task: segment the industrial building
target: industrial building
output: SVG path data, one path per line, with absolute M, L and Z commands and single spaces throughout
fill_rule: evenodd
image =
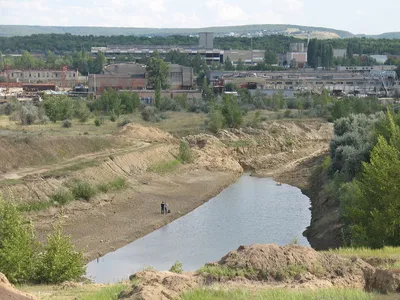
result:
M 223 52 L 223 61 L 229 58 L 235 66 L 238 62 L 240 58 L 245 65 L 253 65 L 258 63 L 262 63 L 264 61 L 265 51 L 263 50 L 227 50 Z
M 214 38 L 214 34 L 211 32 L 203 32 L 199 34 L 199 48 L 210 49 L 214 49 L 214 45 L 213 42 Z
M 86 81 L 86 77 L 80 76 L 79 71 L 68 70 L 62 71 L 64 70 L 16 70 L 12 70 L 0 71 L 0 77 L 6 78 L 9 82 L 32 83 L 40 83 L 44 82 L 54 84 L 58 86 L 72 87 L 76 85 L 77 83 Z
M 89 92 L 101 93 L 105 89 L 110 88 L 120 90 L 144 90 L 148 88 L 147 81 L 148 75 L 145 66 L 134 63 L 122 63 L 120 64 L 114 64 L 106 65 L 103 69 L 103 74 L 96 75 L 94 74 L 89 76 L 88 85 L 89 83 Z M 189 90 L 193 88 L 194 82 L 194 77 L 192 68 L 170 63 L 169 68 L 169 76 L 168 80 L 171 90 Z
M 330 71 L 320 70 L 316 71 L 311 69 L 283 71 L 245 71 L 241 72 L 215 71 L 209 71 L 206 76 L 212 83 L 216 82 L 217 85 L 232 83 L 239 87 L 247 86 L 249 88 L 265 90 L 284 90 L 307 91 L 321 91 L 326 88 L 329 91 L 341 91 L 347 93 L 378 94 L 380 93 L 389 96 L 393 95 L 398 84 L 398 79 L 393 66 L 376 66 L 356 72 L 356 70 L 346 70 Z M 353 67 L 356 68 L 368 68 L 366 67 Z

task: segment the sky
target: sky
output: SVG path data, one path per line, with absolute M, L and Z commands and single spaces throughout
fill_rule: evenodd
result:
M 0 0 L 0 24 L 23 25 L 68 26 L 138 27 L 173 28 L 194 28 L 214 26 L 223 26 L 257 24 L 290 24 L 325 27 L 344 30 L 354 33 L 377 34 L 385 32 L 400 31 L 400 23 L 398 19 L 400 0 L 249 0 L 205 0 L 201 1 L 185 0 Z

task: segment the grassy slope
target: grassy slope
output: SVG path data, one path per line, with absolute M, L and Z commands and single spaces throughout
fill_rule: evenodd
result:
M 331 289 L 309 290 L 296 291 L 288 289 L 273 289 L 253 291 L 244 289 L 232 290 L 198 289 L 184 294 L 182 298 L 184 300 L 241 300 L 254 299 L 273 300 L 277 299 L 284 300 L 294 299 L 303 300 L 313 300 L 317 299 L 322 300 L 329 300 L 342 299 L 353 300 L 374 299 L 374 295 L 359 290 L 345 289 Z
M 195 34 L 204 31 L 210 31 L 216 33 L 243 32 L 266 30 L 285 30 L 289 28 L 297 28 L 304 31 L 322 31 L 335 33 L 344 38 L 354 36 L 350 32 L 328 28 L 281 24 L 267 24 L 263 25 L 254 25 L 232 26 L 197 28 L 143 28 L 111 27 L 69 27 L 47 26 L 8 25 L 0 25 L 0 36 L 19 36 L 35 34 L 39 34 L 58 33 L 58 34 L 69 33 L 76 35 L 149 35 L 162 35 L 185 34 Z

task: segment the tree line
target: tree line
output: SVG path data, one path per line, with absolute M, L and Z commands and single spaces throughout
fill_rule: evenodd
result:
M 0 51 L 6 54 L 17 53 L 21 53 L 25 50 L 35 53 L 44 53 L 51 51 L 59 55 L 63 55 L 67 53 L 85 50 L 90 51 L 92 47 L 105 47 L 109 45 L 164 45 L 187 46 L 198 45 L 199 37 L 194 37 L 182 35 L 176 35 L 164 37 L 126 36 L 83 36 L 67 34 L 36 34 L 29 36 L 0 37 Z M 255 49 L 272 51 L 278 53 L 289 51 L 290 43 L 297 42 L 307 42 L 306 40 L 282 35 L 270 35 L 272 36 L 254 37 L 252 39 L 244 37 L 215 37 L 214 42 L 214 47 L 224 50 L 234 49 L 243 50 Z M 363 38 L 339 39 L 326 40 L 335 49 L 340 48 L 344 49 L 348 48 L 349 43 L 355 46 L 356 53 L 363 54 L 400 54 L 400 39 L 377 39 L 361 37 Z
M 3 55 L 0 51 L 0 70 L 6 69 L 6 65 L 10 69 L 19 69 L 23 70 L 32 69 L 40 69 L 61 70 L 65 65 L 71 70 L 77 70 L 82 74 L 86 76 L 88 73 L 93 74 L 100 74 L 106 61 L 106 59 L 103 53 L 99 52 L 94 59 L 91 54 L 85 51 L 78 51 L 61 56 L 57 55 L 51 51 L 47 51 L 44 57 L 39 56 L 39 57 L 34 56 L 28 51 L 24 50 L 21 56 L 16 57 L 8 55 Z

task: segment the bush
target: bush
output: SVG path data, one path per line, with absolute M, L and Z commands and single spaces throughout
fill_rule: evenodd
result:
M 37 107 L 31 104 L 27 104 L 27 105 L 20 106 L 17 112 L 19 120 L 20 120 L 22 125 L 32 125 L 38 117 L 38 111 Z
M 118 127 L 122 127 L 132 122 L 128 119 L 126 117 L 124 120 L 119 123 L 118 122 Z
M 64 120 L 63 119 L 62 126 L 64 128 L 68 128 L 72 127 L 72 121 L 68 119 Z
M 47 238 L 47 243 L 43 250 L 43 253 L 40 255 L 39 260 L 37 274 L 37 283 L 43 283 L 58 284 L 66 281 L 79 280 L 85 273 L 86 269 L 82 252 L 76 252 L 69 236 L 65 236 L 63 232 L 61 223 L 60 222 L 54 227 L 54 231 Z
M 156 114 L 157 110 L 155 107 L 149 106 L 147 106 L 142 110 L 141 115 L 143 120 L 147 122 L 155 122 L 157 121 L 157 117 Z
M 43 115 L 40 120 L 40 123 L 44 125 L 49 123 L 50 121 L 49 117 L 47 115 Z
M 184 140 L 181 140 L 180 144 L 179 155 L 178 157 L 179 161 L 180 161 L 185 164 L 186 163 L 191 163 L 193 160 L 193 155 L 188 142 Z
M 216 133 L 224 127 L 224 118 L 221 112 L 217 107 L 212 107 L 211 110 L 209 118 L 207 121 L 207 127 L 211 132 Z
M 16 206 L 11 203 L 3 201 L 0 197 L 0 271 L 13 283 L 24 283 L 29 281 L 34 277 L 34 272 L 37 247 L 32 231 L 26 224 L 26 223 Z
M 116 121 L 118 117 L 113 113 L 112 113 L 110 117 L 110 121 L 112 122 L 116 122 Z
M 75 110 L 75 114 L 81 123 L 84 123 L 89 119 L 90 115 L 90 110 L 86 102 L 82 100 L 76 102 Z
M 97 118 L 94 120 L 95 127 L 96 126 L 98 127 L 101 126 L 101 120 Z
M 90 182 L 79 180 L 78 180 L 73 183 L 72 188 L 72 192 L 75 198 L 78 199 L 83 199 L 88 200 L 96 194 L 97 192 L 96 188 L 89 183 Z
M 50 197 L 52 201 L 56 202 L 61 205 L 64 205 L 74 200 L 74 197 L 72 193 L 69 189 L 65 188 L 60 188 L 55 194 Z
M 174 265 L 171 267 L 169 271 L 175 273 L 179 274 L 183 273 L 183 264 L 181 262 L 177 261 L 176 261 Z

